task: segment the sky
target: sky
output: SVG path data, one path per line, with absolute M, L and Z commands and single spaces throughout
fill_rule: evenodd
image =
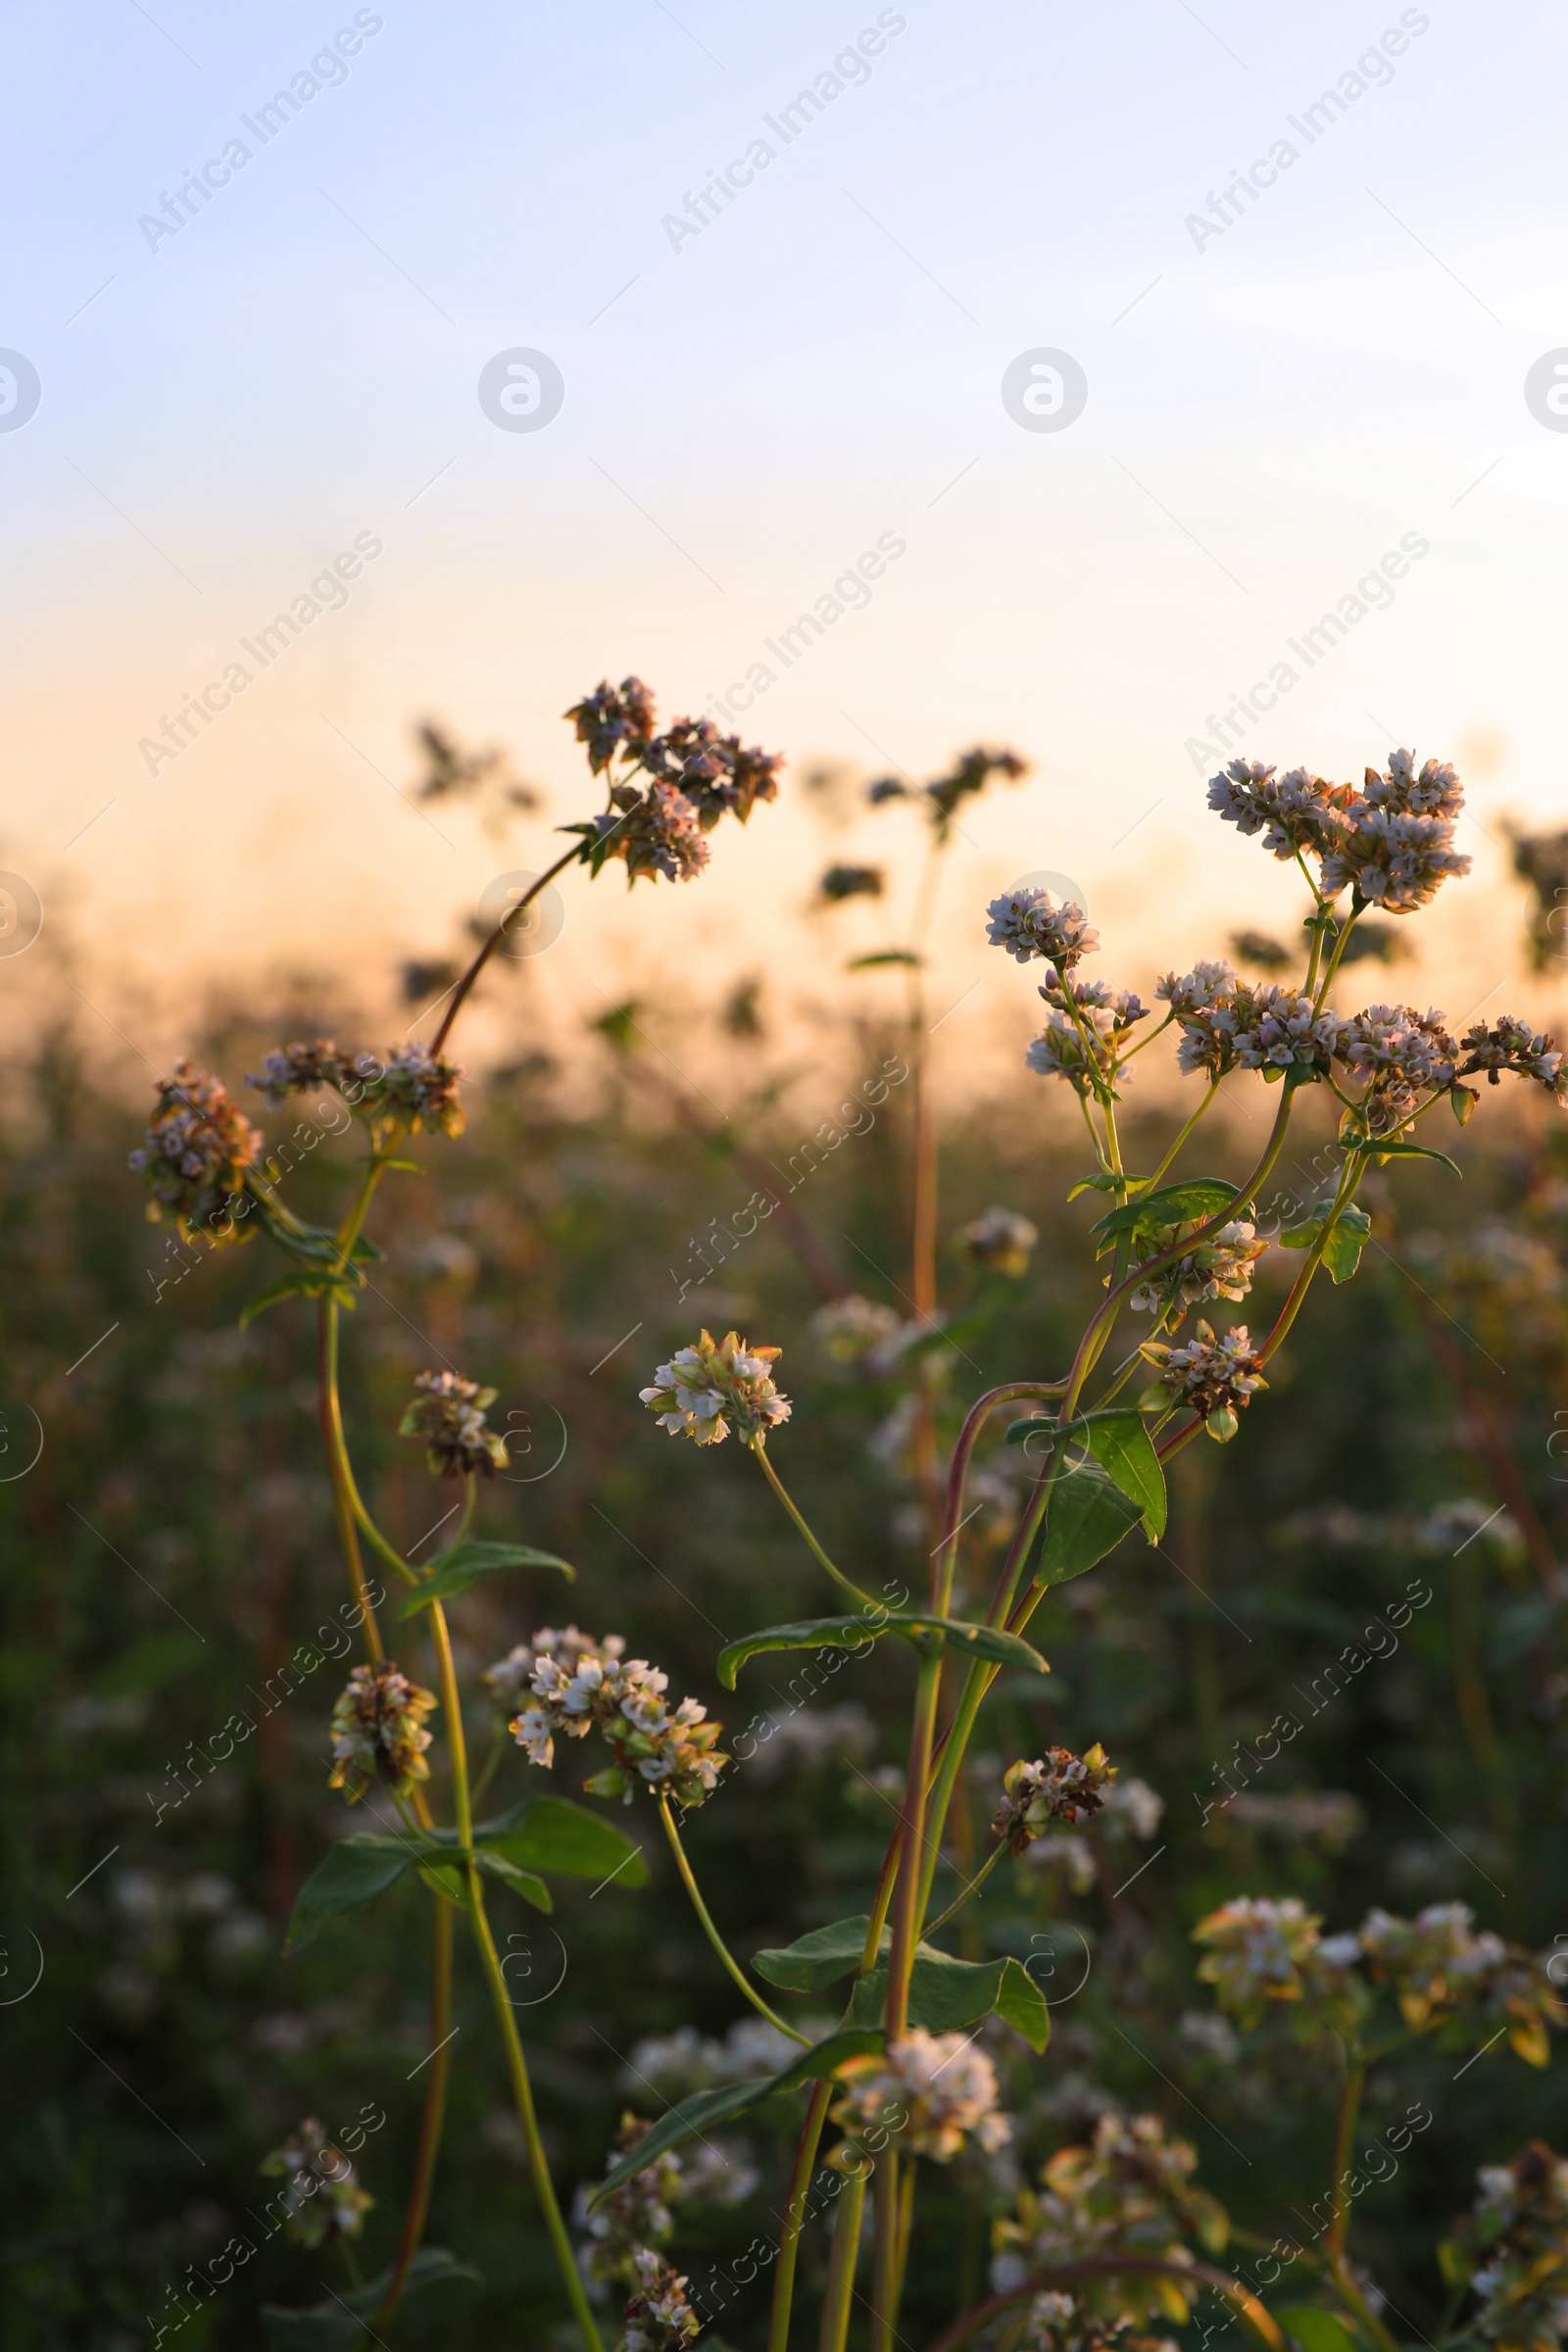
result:
M 871 6 L 864 0 L 436 8 L 88 0 L 73 9 L 3 9 L 7 264 L 0 298 L 0 456 L 6 700 L 0 848 L 18 942 L 34 900 L 101 1008 L 186 1003 L 192 974 L 235 984 L 443 952 L 500 875 L 539 870 L 596 797 L 561 712 L 601 678 L 641 673 L 667 713 L 709 710 L 790 760 L 781 804 L 715 837 L 710 872 L 691 888 L 568 880 L 562 936 L 536 974 L 535 1008 L 577 1018 L 629 987 L 713 996 L 733 973 L 761 970 L 801 1004 L 832 996 L 843 955 L 900 937 L 917 863 L 913 826 L 897 814 L 825 828 L 799 780 L 815 761 L 925 777 L 975 740 L 1014 744 L 1033 774 L 975 807 L 943 886 L 940 927 L 953 998 L 979 979 L 970 1038 L 1020 1037 L 1032 998 L 981 952 L 983 901 L 1026 872 L 1071 876 L 1128 982 L 1300 911 L 1291 878 L 1204 812 L 1204 778 L 1235 752 L 1349 778 L 1401 743 L 1455 760 L 1471 787 L 1476 876 L 1426 923 L 1437 1001 L 1459 1015 L 1507 963 L 1519 917 L 1501 820 L 1562 820 L 1560 638 L 1568 500 L 1568 249 L 1561 235 L 1563 16 L 1541 5 L 1250 7 L 1237 0 Z M 467 813 L 416 806 L 410 726 L 427 713 L 511 754 L 548 805 L 499 844 Z M 887 858 L 893 894 L 831 924 L 806 911 L 824 856 Z

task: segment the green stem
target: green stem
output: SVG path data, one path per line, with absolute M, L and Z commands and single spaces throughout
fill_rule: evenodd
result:
M 766 2352 L 787 2352 L 799 2241 L 804 2222 L 807 2189 L 815 2161 L 833 2086 L 828 2080 L 815 2081 L 797 2144 L 788 2187 L 782 2230 L 775 2259 L 774 2283 Z
M 946 1925 L 980 1887 L 1009 1849 L 1004 1839 L 995 1849 L 978 1872 L 951 1905 L 936 1919 L 927 1923 L 923 1932 L 926 1937 L 933 1936 Z
M 760 1465 L 770 1485 L 818 1562 L 830 1576 L 864 1610 L 876 1613 L 882 1608 L 842 1573 L 828 1556 L 784 1488 L 769 1460 L 760 1432 L 751 1444 L 750 1449 Z
M 662 1789 L 657 1797 L 663 1826 L 682 1880 L 707 1937 L 731 1979 L 756 2010 L 775 2028 L 804 2046 L 810 2047 L 810 2038 L 785 2022 L 755 1989 L 722 1939 L 702 1895 L 669 1808 L 667 1793 Z
M 873 2269 L 870 2328 L 870 2352 L 894 2352 L 899 2278 L 900 2153 L 891 2143 L 881 2156 L 875 2178 Z
M 1314 1002 L 1314 1010 L 1320 1010 L 1340 964 L 1350 932 L 1362 909 L 1352 905 L 1351 913 L 1340 928 L 1333 953 L 1323 972 Z
M 461 1702 L 445 1611 L 437 1601 L 428 1611 L 439 1670 L 450 1755 L 457 1832 L 466 1866 L 468 1914 L 505 2045 L 514 2101 L 527 2146 L 530 2173 L 569 2303 L 587 2352 L 604 2351 L 556 2194 L 538 2126 L 527 2067 L 500 1962 L 485 1912 L 477 1865 L 473 1855 L 471 1808 Z
M 355 1522 L 352 1473 L 348 1466 L 338 1389 L 338 1307 L 335 1299 L 323 1295 L 318 1301 L 318 1412 L 329 1472 L 339 1541 L 355 1598 L 362 1609 L 367 1649 L 372 1661 L 380 1664 L 385 1653 L 366 1581 Z
M 890 2051 L 906 2030 L 908 1985 L 924 1909 L 922 1894 L 925 1811 L 943 1659 L 941 1642 L 933 1640 L 922 1654 L 914 1702 L 902 1827 L 902 1852 L 895 1893 L 893 1931 L 889 1962 L 885 2014 L 886 2039 Z
M 821 2318 L 818 2352 L 846 2352 L 861 2229 L 866 2180 L 872 2169 L 863 2159 L 859 2172 L 849 2176 L 837 2202 L 827 2283 Z
M 1184 1123 L 1153 1173 L 1141 1188 L 1141 1197 L 1145 1197 L 1158 1185 L 1160 1179 L 1170 1168 L 1191 1134 L 1212 1103 L 1220 1084 L 1220 1078 L 1211 1076 L 1204 1095 L 1198 1106 Z
M 1295 1283 L 1279 1317 L 1258 1352 L 1261 1360 L 1267 1362 L 1282 1344 L 1303 1303 L 1308 1290 L 1321 1262 L 1339 1217 L 1351 1202 L 1366 1172 L 1367 1160 L 1348 1160 L 1332 1206 Z
M 374 2317 L 373 2328 L 378 2330 L 390 2325 L 402 2298 L 410 2270 L 423 2234 L 433 2184 L 434 2173 L 444 2123 L 451 2045 L 454 1916 L 451 1905 L 440 1897 L 435 1899 L 429 2057 L 415 2167 L 391 2279 L 387 2291 Z
M 1346 2074 L 1339 2104 L 1335 2135 L 1331 2186 L 1332 2214 L 1326 2240 L 1326 2251 L 1331 2261 L 1337 2263 L 1345 2252 L 1349 2204 L 1350 2150 L 1366 2074 L 1366 2061 L 1348 2047 Z

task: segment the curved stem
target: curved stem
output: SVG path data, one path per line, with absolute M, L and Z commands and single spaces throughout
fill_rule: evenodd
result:
M 775 2258 L 774 2282 L 766 2352 L 788 2352 L 791 2312 L 799 2240 L 804 2221 L 807 2188 L 814 2165 L 833 2086 L 828 2080 L 815 2081 L 797 2144 L 787 2193 L 783 2226 Z
M 587 2352 L 604 2351 L 556 2194 L 538 2126 L 526 2062 L 484 1905 L 477 1865 L 473 1855 L 471 1808 L 460 1696 L 445 1611 L 438 1601 L 428 1611 L 438 1664 L 451 1765 L 456 1825 L 466 1867 L 467 1911 L 505 2045 L 514 2100 L 527 2147 L 530 2173 L 570 2306 Z
M 770 1485 L 818 1562 L 838 1585 L 854 1598 L 862 1609 L 875 1613 L 882 1607 L 845 1576 L 826 1554 L 803 1516 L 787 1493 L 772 1466 L 760 1434 L 751 1444 L 750 1449 L 760 1465 Z
M 928 1937 L 944 1927 L 980 1887 L 1009 1849 L 1004 1838 L 995 1849 L 969 1884 L 938 1918 L 926 1924 L 923 1933 Z
M 935 1555 L 932 1583 L 932 1614 L 946 1615 L 949 1609 L 956 1558 L 956 1537 L 960 1526 L 964 1486 L 971 1457 L 986 1418 L 999 1404 L 1030 1396 L 1051 1396 L 1064 1394 L 1066 1383 L 1021 1382 L 1001 1386 L 985 1393 L 968 1411 L 956 1442 L 949 1472 L 946 1518 L 942 1540 Z
M 731 1979 L 756 2010 L 775 2028 L 803 2046 L 810 2047 L 809 2037 L 785 2022 L 752 1986 L 745 1974 L 724 1943 L 702 1895 L 669 1808 L 667 1793 L 661 1789 L 658 1799 L 661 1816 L 682 1881 L 707 1937 Z
M 439 1896 L 434 1900 L 434 1940 L 428 2058 L 424 2099 L 414 2171 L 390 2283 L 372 2324 L 376 2330 L 386 2327 L 395 2315 L 424 2230 L 433 2184 L 435 2166 L 444 2125 L 451 2044 L 454 1917 L 452 1906 Z
M 386 1657 L 366 1580 L 359 1546 L 353 1503 L 353 1478 L 348 1463 L 338 1393 L 338 1308 L 336 1300 L 324 1295 L 318 1301 L 318 1348 L 319 1419 L 328 1465 L 339 1541 L 356 1602 L 362 1607 L 367 1649 L 372 1661 L 379 1663 Z
M 462 1007 L 485 964 L 524 909 L 565 866 L 582 858 L 582 844 L 580 840 L 543 873 L 508 910 L 475 956 L 454 990 L 446 1012 L 428 1049 L 434 1056 L 439 1054 Z
M 1345 1208 L 1350 1204 L 1366 1172 L 1366 1160 L 1362 1156 L 1358 1167 L 1355 1159 L 1348 1160 L 1335 1200 L 1278 1318 L 1258 1353 L 1261 1361 L 1267 1362 L 1282 1344 L 1301 1305 L 1320 1265 L 1336 1225 Z
M 994 2296 L 965 2313 L 929 2345 L 928 2352 L 956 2352 L 993 2320 L 1041 2292 L 1069 2286 L 1086 2278 L 1143 2275 L 1171 2278 L 1176 2283 L 1200 2284 L 1224 2297 L 1267 2352 L 1285 2352 L 1285 2337 L 1265 2306 L 1229 2274 L 1203 2262 L 1177 2263 L 1155 2257 L 1125 2255 L 1087 2258 L 1039 2271 L 1006 2293 Z

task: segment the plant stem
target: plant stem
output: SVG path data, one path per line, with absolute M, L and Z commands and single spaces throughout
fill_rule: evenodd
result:
M 890 2144 L 880 2159 L 874 2184 L 874 2235 L 872 2294 L 870 2328 L 870 2352 L 893 2352 L 898 2296 L 899 2180 L 901 2167 L 899 2150 Z
M 1140 1188 L 1140 1196 L 1145 1197 L 1156 1187 L 1160 1179 L 1170 1168 L 1191 1134 L 1212 1103 L 1220 1083 L 1218 1078 L 1210 1077 L 1206 1091 L 1199 1105 L 1184 1123 L 1153 1173 Z
M 978 1889 L 1009 1849 L 1004 1838 L 993 1851 L 979 1871 L 950 1906 L 936 1919 L 926 1923 L 923 1933 L 928 1938 L 945 1926 Z
M 833 2086 L 828 2080 L 815 2081 L 798 2140 L 787 2192 L 783 2226 L 775 2259 L 774 2285 L 766 2352 L 787 2352 L 799 2239 L 803 2224 L 807 2189 L 815 2161 Z
M 386 1656 L 365 1577 L 352 1504 L 353 1478 L 348 1466 L 338 1391 L 338 1308 L 336 1300 L 324 1295 L 318 1301 L 318 1409 L 323 1442 L 326 1452 L 339 1541 L 355 1598 L 362 1609 L 366 1644 L 372 1662 L 380 1663 Z
M 454 1915 L 451 1905 L 437 1896 L 434 1903 L 434 1923 L 429 2059 L 413 2180 L 409 2193 L 392 2276 L 386 2294 L 373 2320 L 376 2330 L 389 2325 L 401 2300 L 409 2272 L 424 2231 L 444 2121 L 451 2043 Z
M 818 1562 L 836 1583 L 856 1600 L 862 1609 L 875 1613 L 881 1607 L 843 1574 L 827 1555 L 781 1483 L 767 1455 L 760 1434 L 752 1443 L 750 1449 L 760 1465 L 770 1485 Z
M 543 873 L 507 911 L 478 952 L 454 989 L 446 1013 L 435 1034 L 430 1049 L 432 1055 L 439 1055 L 458 1014 L 483 967 L 518 917 L 530 904 L 565 866 L 582 858 L 582 846 L 580 840 Z
M 845 2352 L 854 2297 L 854 2285 L 860 2238 L 866 2181 L 873 2168 L 862 2160 L 861 2170 L 848 2177 L 847 2184 L 840 2194 L 835 2214 L 830 2263 L 819 2334 L 819 2352 Z
M 724 1943 L 702 1895 L 670 1811 L 666 1792 L 661 1789 L 658 1801 L 662 1822 L 682 1880 L 707 1937 L 732 1980 L 755 2009 L 775 2028 L 804 2046 L 810 2047 L 809 2038 L 785 2022 L 753 1987 L 745 1974 Z
M 445 1611 L 437 1601 L 428 1612 L 438 1663 L 451 1764 L 456 1826 L 466 1867 L 468 1914 L 506 2048 L 514 2100 L 527 2146 L 530 2174 L 571 2308 L 587 2352 L 604 2351 L 554 2188 L 540 2133 L 526 2062 L 483 1901 L 478 1869 L 472 1850 L 472 1820 L 461 1702 Z
M 885 2009 L 886 2041 L 890 2050 L 906 2031 L 909 1981 L 923 1914 L 922 1867 L 926 1801 L 943 1657 L 941 1642 L 933 1641 L 922 1655 L 914 1702 L 902 1826 L 902 1851 L 897 1882 Z
M 1337 2263 L 1344 2254 L 1348 2219 L 1349 2195 L 1350 2150 L 1365 2079 L 1365 2060 L 1348 2046 L 1346 2053 L 1346 2074 L 1339 2104 L 1335 2133 L 1331 2186 L 1332 2214 L 1326 2239 L 1326 2251 L 1332 2263 Z

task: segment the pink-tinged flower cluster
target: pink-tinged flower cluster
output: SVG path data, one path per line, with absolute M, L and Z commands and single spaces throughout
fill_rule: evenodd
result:
M 1444 1013 L 1431 1007 L 1424 1016 L 1414 1007 L 1378 1004 L 1354 1015 L 1344 1024 L 1343 1057 L 1356 1077 L 1365 1083 L 1373 1133 L 1401 1122 L 1417 1108 L 1424 1096 L 1447 1090 L 1455 1083 L 1458 1048 L 1444 1026 Z
M 506 1469 L 509 1457 L 504 1439 L 486 1426 L 486 1408 L 496 1399 L 496 1389 L 482 1387 L 450 1370 L 427 1370 L 415 1377 L 417 1394 L 405 1410 L 398 1434 L 423 1438 L 427 1464 L 434 1476 L 448 1477 L 480 1475 L 492 1480 L 499 1469 Z
M 1026 1048 L 1025 1063 L 1038 1074 L 1062 1078 L 1082 1094 L 1109 1084 L 1117 1068 L 1126 1033 L 1149 1013 L 1136 994 L 1102 981 L 1076 982 L 1053 965 L 1038 992 L 1050 1008 L 1046 1029 Z
M 1217 1340 L 1211 1325 L 1200 1318 L 1193 1340 L 1176 1348 L 1153 1342 L 1145 1344 L 1143 1353 L 1156 1364 L 1174 1405 L 1195 1410 L 1206 1423 L 1214 1413 L 1245 1408 L 1253 1394 L 1268 1386 L 1262 1375 L 1262 1357 L 1251 1348 L 1247 1325 L 1237 1326 Z
M 1072 901 L 1058 905 L 1044 887 L 1024 887 L 1005 893 L 989 904 L 988 944 L 999 946 L 1020 962 L 1046 956 L 1061 971 L 1069 970 L 1083 956 L 1099 948 L 1099 933 L 1088 925 L 1084 908 Z
M 618 755 L 638 760 L 654 739 L 655 706 L 652 692 L 636 675 L 629 675 L 616 690 L 603 680 L 598 689 L 564 713 L 574 723 L 576 738 L 586 746 L 591 772 L 601 774 Z
M 160 1084 L 157 1105 L 141 1146 L 129 1153 L 129 1166 L 144 1177 L 149 1194 L 147 1214 L 154 1223 L 171 1211 L 184 1230 L 201 1223 L 213 1232 L 229 1197 L 242 1187 L 246 1170 L 257 1162 L 263 1144 L 261 1133 L 238 1111 L 221 1081 L 183 1058 L 174 1064 L 172 1078 Z M 233 1218 L 227 1218 L 227 1232 L 233 1233 Z
M 704 870 L 710 855 L 704 836 L 728 812 L 745 822 L 758 802 L 776 799 L 782 757 L 743 746 L 737 736 L 722 736 L 710 719 L 678 718 L 663 734 L 656 734 L 653 696 L 640 679 L 628 676 L 617 690 L 605 683 L 565 713 L 587 749 L 592 773 L 605 773 L 621 761 L 609 786 L 611 809 L 583 827 L 595 871 L 608 857 L 622 859 L 632 883 L 642 874 L 688 881 Z
M 718 1344 L 705 1328 L 696 1343 L 656 1368 L 655 1384 L 638 1392 L 667 1433 L 705 1445 L 722 1442 L 732 1425 L 746 1443 L 752 1442 L 791 1416 L 791 1402 L 775 1389 L 770 1368 L 782 1351 L 776 1347 L 751 1348 L 732 1331 Z
M 1249 1219 L 1231 1220 L 1141 1283 L 1129 1301 L 1134 1312 L 1153 1312 L 1169 1319 L 1171 1329 L 1178 1327 L 1188 1308 L 1221 1297 L 1237 1302 L 1249 1296 L 1255 1262 L 1268 1247 Z M 1154 1236 L 1160 1254 L 1181 1232 Z M 1195 1221 L 1187 1229 L 1196 1234 L 1201 1227 Z
M 1505 1015 L 1494 1025 L 1477 1024 L 1465 1033 L 1461 1049 L 1468 1057 L 1459 1071 L 1460 1077 L 1485 1072 L 1491 1084 L 1497 1085 L 1504 1070 L 1536 1081 L 1562 1102 L 1568 1098 L 1568 1065 L 1550 1036 L 1531 1031 L 1529 1024 Z
M 1103 1801 L 1102 1790 L 1115 1781 L 1117 1768 L 1109 1763 L 1098 1742 L 1080 1756 L 1063 1747 L 1053 1746 L 1042 1760 L 1014 1762 L 1004 1775 L 1004 1801 L 991 1826 L 994 1836 L 1006 1838 L 1014 1854 L 1020 1854 L 1055 1821 L 1074 1823 L 1099 1811 Z
M 1216 1079 L 1237 1067 L 1260 1070 L 1272 1077 L 1292 1068 L 1323 1075 L 1343 1049 L 1346 1025 L 1334 1010 L 1314 1007 L 1311 998 L 1274 983 L 1254 985 L 1241 979 L 1225 961 L 1207 961 L 1183 976 L 1169 972 L 1157 982 L 1156 995 L 1168 1002 L 1183 1033 L 1178 1054 L 1179 1066 L 1186 1074 L 1201 1071 Z
M 248 1073 L 248 1083 L 262 1092 L 271 1106 L 279 1107 L 289 1096 L 332 1086 L 356 1113 L 373 1120 L 391 1118 L 401 1126 L 454 1137 L 463 1133 L 466 1123 L 457 1089 L 464 1070 L 416 1043 L 396 1048 L 383 1062 L 368 1051 L 353 1055 L 340 1050 L 331 1040 L 318 1039 L 310 1044 L 298 1043 L 267 1053 L 259 1069 Z
M 701 2333 L 701 2324 L 688 2299 L 689 2277 L 675 2272 L 657 2252 L 643 2247 L 632 2256 L 639 2286 L 624 2307 L 624 2331 L 619 2352 L 677 2352 Z
M 1012 2137 L 1012 2120 L 1000 2111 L 998 2082 L 992 2059 L 962 2033 L 932 2034 L 913 2028 L 886 2053 L 848 2061 L 838 2072 L 847 2088 L 832 2117 L 850 2135 L 894 2131 L 902 2149 L 947 2163 L 971 2140 L 988 2155 L 997 2151 Z
M 601 1793 L 630 1795 L 633 1776 L 690 1809 L 710 1794 L 728 1757 L 715 1749 L 722 1726 L 708 1720 L 706 1707 L 689 1697 L 672 1710 L 666 1704 L 667 1676 L 642 1659 L 623 1659 L 624 1641 L 616 1636 L 598 1642 L 570 1627 L 562 1631 L 546 1628 L 485 1678 L 499 1690 L 503 1678 L 515 1688 L 525 1682 L 528 1700 L 509 1727 L 532 1763 L 546 1768 L 554 1761 L 556 1738 L 581 1739 L 597 1728 L 616 1759 L 613 1776 L 598 1776 L 588 1785 Z
M 683 881 L 695 878 L 708 864 L 710 853 L 703 836 L 697 806 L 676 786 L 655 780 L 645 792 L 622 782 L 612 786 L 610 796 L 615 814 L 604 813 L 595 819 L 598 836 L 610 857 L 623 859 L 631 884 L 642 874 Z
M 1430 759 L 1418 771 L 1412 752 L 1392 752 L 1386 773 L 1366 770 L 1362 789 L 1332 785 L 1301 767 L 1278 777 L 1273 766 L 1237 760 L 1209 782 L 1209 806 L 1248 836 L 1262 834 L 1264 847 L 1283 860 L 1310 855 L 1318 858 L 1322 893 L 1331 899 L 1352 886 L 1358 905 L 1377 904 L 1394 914 L 1407 913 L 1430 902 L 1445 879 L 1469 872 L 1471 860 L 1451 847 L 1464 795 L 1452 767 Z

